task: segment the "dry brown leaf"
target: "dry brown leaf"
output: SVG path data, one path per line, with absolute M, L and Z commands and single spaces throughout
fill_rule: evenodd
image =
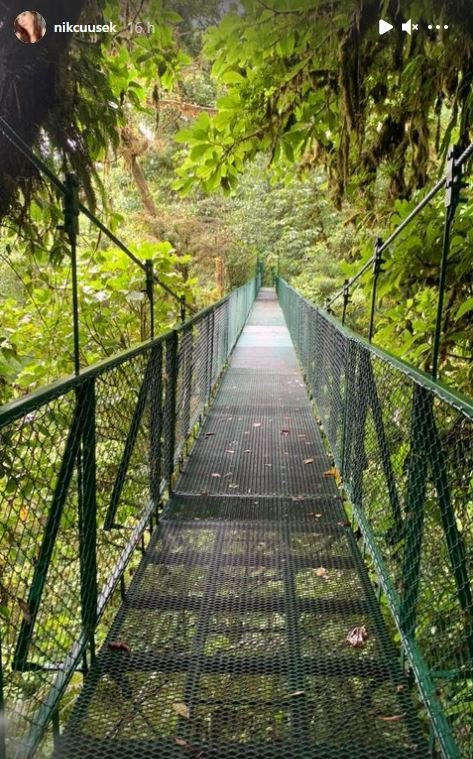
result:
M 206 438 L 212 436 L 213 436 L 217 433 L 213 432 L 206 432 L 205 435 Z
M 396 722 L 402 720 L 406 715 L 406 713 L 403 713 L 399 715 L 387 716 L 378 716 L 377 719 L 388 722 Z
M 314 460 L 313 458 L 307 458 L 309 459 L 305 459 L 304 462 L 305 465 L 311 464 L 315 461 Z
M 315 574 L 319 577 L 322 577 L 328 579 L 327 569 L 324 567 L 320 567 L 314 570 Z
M 338 469 L 334 467 L 331 467 L 331 468 L 324 472 L 324 477 L 333 477 L 337 479 L 340 477 L 340 473 Z
M 31 615 L 30 610 L 27 603 L 22 599 L 21 598 L 17 598 L 17 602 L 19 607 L 20 607 L 23 617 L 24 620 L 26 624 L 31 624 L 32 619 Z
M 290 431 L 287 429 L 282 429 L 280 434 L 286 436 L 290 434 Z
M 203 751 L 197 747 L 190 743 L 184 739 L 179 738 L 175 737 L 175 742 L 177 746 L 179 746 L 189 753 L 197 759 L 203 759 L 204 755 Z
M 189 707 L 184 703 L 179 703 L 181 702 L 177 703 L 172 703 L 172 708 L 176 714 L 186 719 L 190 719 L 190 712 Z
M 107 644 L 108 649 L 112 651 L 118 651 L 128 653 L 130 653 L 130 647 L 125 643 L 121 641 L 112 641 Z
M 367 629 L 365 625 L 353 628 L 346 636 L 346 642 L 355 647 L 360 647 L 364 646 L 365 642 L 369 637 Z

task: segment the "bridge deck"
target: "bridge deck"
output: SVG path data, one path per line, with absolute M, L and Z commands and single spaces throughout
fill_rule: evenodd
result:
M 280 308 L 272 291 L 262 289 L 199 438 L 109 634 L 108 643 L 120 641 L 130 650 L 117 650 L 105 644 L 89 677 L 59 745 L 58 755 L 72 757 L 161 757 L 241 758 L 370 757 L 374 759 L 428 755 L 409 692 L 343 508 L 334 478 L 325 474 L 330 467 Z M 346 639 L 351 630 L 364 625 L 369 635 L 363 646 L 351 646 Z

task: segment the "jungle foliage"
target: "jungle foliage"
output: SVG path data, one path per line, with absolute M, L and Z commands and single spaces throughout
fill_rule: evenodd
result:
M 32 124 L 21 134 L 59 174 L 71 169 L 78 175 L 83 200 L 134 250 L 155 257 L 159 275 L 192 305 L 201 307 L 243 281 L 258 257 L 266 261 L 268 283 L 278 271 L 320 304 L 373 253 L 374 238 L 387 234 L 410 210 L 442 170 L 450 143 L 467 144 L 472 132 L 473 16 L 469 3 L 414 0 L 401 10 L 390 0 L 326 4 L 318 0 L 245 0 L 238 11 L 215 0 L 203 3 L 157 0 L 120 3 L 86 0 L 82 17 L 112 19 L 120 29 L 116 36 L 64 38 L 51 54 L 49 74 L 30 70 L 25 50 L 11 47 L 11 59 L 2 61 L 0 109 L 15 125 Z M 69 311 L 68 247 L 61 231 L 61 201 L 4 141 L 0 141 L 6 174 L 2 198 L 0 358 L 2 362 L 2 401 L 71 368 L 71 319 L 58 316 Z M 389 251 L 380 287 L 375 341 L 428 371 L 434 327 L 444 200 L 439 196 L 414 228 Z M 85 364 L 147 336 L 147 319 L 140 274 L 86 224 L 81 230 L 83 333 L 83 360 Z M 467 205 L 458 214 L 453 241 L 443 322 L 442 377 L 468 393 L 472 386 L 472 302 L 471 213 Z M 348 324 L 366 332 L 370 281 L 368 274 L 352 297 Z M 178 303 L 167 297 L 159 298 L 159 329 L 171 326 L 178 316 Z M 444 28 L 407 36 L 399 27 L 409 16 L 425 24 L 434 17 Z M 376 27 L 380 15 L 391 19 L 398 30 L 380 38 Z M 15 92 L 8 73 L 20 64 L 24 69 Z M 45 342 L 52 354 L 42 367 L 35 366 Z M 102 302 L 92 324 L 86 308 L 98 299 Z M 50 0 L 51 20 L 61 12 Z M 43 84 L 55 94 L 44 98 Z M 116 308 L 120 303 L 134 304 L 131 309 Z M 49 344 L 52 330 L 58 344 Z M 121 287 L 114 290 L 115 274 Z

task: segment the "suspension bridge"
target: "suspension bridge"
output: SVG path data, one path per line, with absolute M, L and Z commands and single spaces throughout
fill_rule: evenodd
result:
M 472 467 L 473 405 L 436 379 L 440 334 L 433 341 L 434 369 L 430 377 L 348 330 L 328 309 L 316 307 L 279 278 L 275 289 L 263 287 L 260 268 L 254 278 L 220 302 L 186 320 L 174 330 L 94 366 L 81 370 L 75 345 L 75 375 L 0 408 L 0 518 L 4 536 L 1 547 L 0 756 L 262 758 L 473 757 L 473 608 L 471 576 L 473 554 Z M 433 194 L 446 187 L 452 205 L 447 207 L 443 268 L 447 265 L 450 229 L 461 186 L 461 168 L 471 153 L 452 153 L 447 174 Z M 74 252 L 80 206 L 72 178 L 55 186 L 66 197 L 66 230 Z M 154 287 L 161 284 L 149 264 L 143 265 L 151 311 Z M 384 243 L 378 241 L 373 259 L 375 300 Z M 344 318 L 354 280 L 340 292 Z M 16 147 L 29 155 L 27 147 L 10 133 Z M 73 303 L 74 336 L 80 315 Z

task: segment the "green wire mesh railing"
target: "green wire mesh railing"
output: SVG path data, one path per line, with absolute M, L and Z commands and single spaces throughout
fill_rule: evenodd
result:
M 359 529 L 400 638 L 405 663 L 416 682 L 444 757 L 473 757 L 473 602 L 472 598 L 473 536 L 473 405 L 436 381 L 373 346 L 345 328 L 326 312 L 315 307 L 281 279 L 277 282 L 280 301 L 312 396 Z
M 170 490 L 178 462 L 193 434 L 238 337 L 260 285 L 260 273 L 254 279 L 174 331 L 0 409 L 0 653 L 0 757 L 23 757 L 33 755 L 50 721 L 57 726 L 59 704 L 67 711 L 68 695 L 80 686 L 82 674 L 88 669 L 121 596 L 113 590 L 124 587 L 136 546 L 140 546 L 158 513 L 163 495 Z

